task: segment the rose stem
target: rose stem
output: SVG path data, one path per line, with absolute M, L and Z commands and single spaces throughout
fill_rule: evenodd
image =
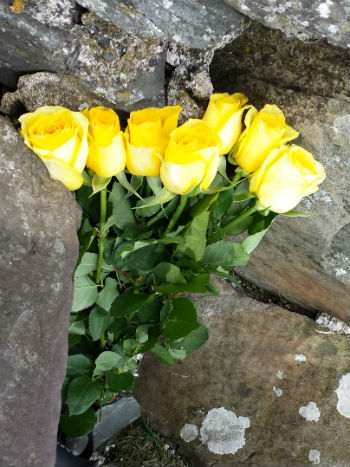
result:
M 96 277 L 96 284 L 101 286 L 101 273 L 102 269 L 103 257 L 105 242 L 105 233 L 103 232 L 106 221 L 107 205 L 107 192 L 105 187 L 100 193 L 100 216 L 99 235 L 98 248 L 99 246 L 98 259 Z
M 178 205 L 166 229 L 164 233 L 164 236 L 172 231 L 184 209 L 187 202 L 187 196 L 185 195 L 180 195 L 180 200 Z
M 257 211 L 257 204 L 254 204 L 251 208 L 244 212 L 239 216 L 232 221 L 224 227 L 222 229 L 225 234 L 233 227 L 238 224 L 244 219 L 249 216 L 253 213 Z

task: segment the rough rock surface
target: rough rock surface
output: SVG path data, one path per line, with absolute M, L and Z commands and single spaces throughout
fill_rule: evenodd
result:
M 287 39 L 278 31 L 271 31 L 255 23 L 247 33 L 216 53 L 211 68 L 215 91 L 244 92 L 253 104 L 260 108 L 266 103 L 275 103 L 283 109 L 289 123 L 300 132 L 300 137 L 295 141 L 313 153 L 325 166 L 327 178 L 316 193 L 307 198 L 299 205 L 299 209 L 317 213 L 313 217 L 296 219 L 278 218 L 261 244 L 253 253 L 248 268 L 238 268 L 240 274 L 257 285 L 304 307 L 333 314 L 344 320 L 349 321 L 349 283 L 350 255 L 348 238 L 350 217 L 350 208 L 348 196 L 348 180 L 350 141 L 350 117 L 349 86 L 350 79 L 349 52 L 319 43 L 305 44 L 295 39 Z M 310 61 L 311 54 L 315 59 Z
M 9 5 L 4 5 L 0 0 L 0 21 L 2 26 L 0 30 L 0 81 L 10 87 L 15 88 L 18 77 L 26 72 L 41 71 L 57 72 L 73 77 L 72 86 L 78 81 L 79 85 L 85 87 L 87 93 L 92 93 L 123 110 L 127 110 L 152 105 L 164 105 L 164 67 L 167 47 L 158 39 L 153 37 L 143 38 L 128 34 L 109 23 L 103 21 L 91 14 L 84 14 L 81 19 L 82 24 L 76 24 L 69 29 L 47 26 L 30 15 L 31 10 L 16 14 L 10 12 Z M 41 5 L 41 9 L 45 9 L 45 3 L 36 1 L 36 5 Z
M 73 293 L 72 274 L 78 253 L 78 243 L 76 232 L 80 222 L 80 209 L 73 197 L 61 183 L 51 181 L 41 160 L 26 147 L 17 132 L 5 119 L 0 117 L 0 193 L 2 226 L 0 230 L 2 253 L 0 260 L 1 289 L 0 294 L 1 333 L 0 366 L 1 370 L 0 391 L 0 418 L 1 422 L 0 465 L 8 467 L 50 467 L 55 463 L 56 437 L 60 411 L 60 391 L 66 370 L 68 325 Z
M 140 35 L 157 36 L 164 40 L 169 40 L 193 48 L 209 48 L 215 46 L 225 35 L 234 33 L 237 35 L 241 32 L 244 18 L 221 0 L 163 0 L 124 0 L 116 2 L 112 0 L 79 0 L 78 3 L 92 11 L 102 18 L 111 22 L 125 31 Z
M 146 356 L 142 362 L 141 373 L 136 385 L 136 396 L 145 414 L 161 433 L 179 443 L 181 451 L 192 459 L 195 466 L 284 467 L 318 465 L 322 467 L 349 467 L 350 451 L 348 440 L 350 435 L 350 410 L 347 388 L 350 378 L 349 336 L 326 334 L 311 319 L 275 306 L 261 303 L 237 293 L 230 284 L 223 283 L 220 297 L 206 297 L 199 304 L 200 320 L 209 327 L 209 341 L 181 363 L 172 368 L 162 365 L 154 356 Z
M 340 1 L 332 0 L 304 0 L 294 1 L 258 0 L 226 0 L 224 1 L 245 15 L 262 23 L 271 28 L 276 28 L 281 30 L 289 36 L 298 36 L 303 39 L 308 37 L 315 38 L 325 38 L 330 42 L 336 45 L 346 48 L 350 48 L 350 22 L 349 18 L 350 10 L 350 0 L 344 0 Z

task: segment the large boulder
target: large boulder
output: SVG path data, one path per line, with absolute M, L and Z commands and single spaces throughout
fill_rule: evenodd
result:
M 123 110 L 127 110 L 154 105 L 162 106 L 164 102 L 164 69 L 166 53 L 166 46 L 158 38 L 133 36 L 88 13 L 83 14 L 70 28 L 63 27 L 60 22 L 45 24 L 45 14 L 38 15 L 46 8 L 46 3 L 35 1 L 36 10 L 24 8 L 20 14 L 12 13 L 8 4 L 0 0 L 0 81 L 11 88 L 15 88 L 19 76 L 29 72 L 42 71 L 57 72 L 72 78 L 69 87 L 85 87 L 87 95 L 92 93 L 98 98 L 103 99 Z M 74 13 L 71 11 L 72 21 Z
M 281 30 L 289 36 L 298 36 L 301 38 L 325 38 L 330 42 L 344 48 L 350 48 L 350 23 L 349 18 L 350 4 L 349 0 L 336 1 L 332 0 L 305 0 L 278 2 L 270 0 L 226 0 L 224 1 L 245 15 L 262 23 L 271 28 L 276 28 Z
M 2 250 L 0 261 L 1 288 L 0 292 L 1 314 L 0 361 L 1 374 L 0 385 L 0 418 L 1 422 L 0 465 L 8 467 L 52 467 L 55 460 L 57 430 L 61 403 L 60 393 L 66 369 L 68 326 L 73 294 L 72 275 L 78 254 L 79 246 L 76 233 L 80 222 L 80 209 L 73 197 L 60 182 L 52 182 L 41 160 L 25 146 L 21 137 L 6 119 L 0 117 L 0 190 L 2 226 L 0 230 L 0 239 Z
M 231 8 L 221 0 L 175 0 L 120 0 L 116 2 L 112 0 L 78 0 L 78 3 L 92 11 L 102 18 L 111 22 L 125 31 L 139 35 L 154 36 L 196 49 L 203 49 L 213 47 L 226 35 L 238 35 L 242 29 L 244 17 Z
M 180 445 L 180 451 L 191 458 L 195 466 L 206 467 L 277 467 L 310 466 L 317 464 L 321 467 L 349 467 L 350 451 L 350 408 L 348 395 L 350 380 L 349 336 L 335 335 L 320 327 L 310 318 L 283 309 L 275 305 L 258 302 L 239 293 L 229 283 L 223 283 L 220 296 L 203 298 L 199 303 L 199 318 L 209 329 L 209 340 L 183 362 L 171 368 L 160 363 L 155 356 L 148 355 L 144 358 L 135 391 L 144 413 L 159 431 Z
M 315 312 L 320 311 L 330 313 L 348 321 L 350 306 L 350 255 L 348 237 L 350 218 L 350 208 L 347 194 L 350 142 L 350 120 L 349 87 L 350 77 L 350 53 L 322 43 L 303 43 L 295 39 L 288 39 L 278 31 L 272 31 L 255 23 L 244 35 L 215 53 L 211 69 L 215 91 L 244 92 L 253 104 L 260 108 L 266 103 L 274 103 L 281 107 L 289 123 L 300 132 L 300 136 L 295 142 L 305 147 L 325 166 L 327 177 L 318 192 L 306 198 L 297 208 L 316 214 L 309 218 L 292 219 L 280 216 L 276 221 L 261 244 L 253 253 L 248 267 L 238 268 L 239 274 L 260 287 Z

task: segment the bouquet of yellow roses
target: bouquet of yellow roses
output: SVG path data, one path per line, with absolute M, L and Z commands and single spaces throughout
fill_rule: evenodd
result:
M 275 105 L 266 105 L 259 111 L 247 102 L 247 97 L 240 94 L 212 94 L 204 119 L 191 119 L 177 127 L 181 107 L 148 108 L 131 113 L 125 131 L 121 130 L 118 116 L 111 108 L 97 107 L 76 112 L 57 106 L 47 106 L 21 116 L 21 133 L 25 142 L 44 162 L 52 178 L 61 181 L 70 190 L 76 190 L 76 197 L 83 210 L 83 221 L 79 231 L 80 253 L 74 275 L 74 296 L 69 333 L 69 353 L 67 373 L 61 396 L 67 407 L 61 418 L 61 427 L 69 436 L 79 436 L 91 430 L 96 422 L 95 409 L 110 401 L 117 392 L 132 391 L 138 355 L 150 350 L 166 364 L 173 365 L 174 360 L 181 360 L 207 340 L 209 331 L 198 321 L 194 304 L 185 296 L 185 292 L 218 293 L 218 289 L 210 279 L 211 273 L 233 280 L 231 272 L 236 265 L 246 265 L 253 250 L 259 243 L 278 213 L 292 216 L 306 214 L 293 210 L 301 199 L 317 190 L 326 175 L 322 166 L 306 149 L 287 143 L 298 136 L 298 132 L 286 124 L 282 111 Z M 243 234 L 241 243 L 226 239 L 227 235 Z

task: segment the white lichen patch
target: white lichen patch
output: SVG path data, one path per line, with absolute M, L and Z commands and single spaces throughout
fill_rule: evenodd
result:
M 317 422 L 319 419 L 321 414 L 315 402 L 310 402 L 305 406 L 301 406 L 298 413 L 308 421 L 313 421 Z
M 335 391 L 338 397 L 337 409 L 340 414 L 347 418 L 350 418 L 350 372 L 341 377 L 338 388 Z
M 322 18 L 328 18 L 330 14 L 330 8 L 328 4 L 328 2 L 323 2 L 325 3 L 321 3 L 318 7 L 318 10 Z
M 320 451 L 313 449 L 312 448 L 309 452 L 309 460 L 314 464 L 319 464 L 320 462 Z
M 285 378 L 285 377 L 284 373 L 280 370 L 278 370 L 276 374 L 276 377 L 281 380 Z
M 250 419 L 247 417 L 237 416 L 233 411 L 229 411 L 222 407 L 211 409 L 203 421 L 200 431 L 201 440 L 208 448 L 213 453 L 222 455 L 225 454 L 234 454 L 245 445 L 245 430 L 250 427 Z
M 274 385 L 272 390 L 273 390 L 274 394 L 275 393 L 277 397 L 281 397 L 283 393 L 283 390 L 280 388 L 276 388 Z
M 316 319 L 316 324 L 329 330 L 331 334 L 343 334 L 350 335 L 350 328 L 347 324 L 340 320 L 328 314 L 323 312 L 318 315 Z
M 190 442 L 196 439 L 198 435 L 198 429 L 196 425 L 192 424 L 186 424 L 181 428 L 180 433 L 180 437 L 186 442 Z
M 307 360 L 306 356 L 302 354 L 295 354 L 295 360 L 298 361 L 302 362 L 306 362 Z

